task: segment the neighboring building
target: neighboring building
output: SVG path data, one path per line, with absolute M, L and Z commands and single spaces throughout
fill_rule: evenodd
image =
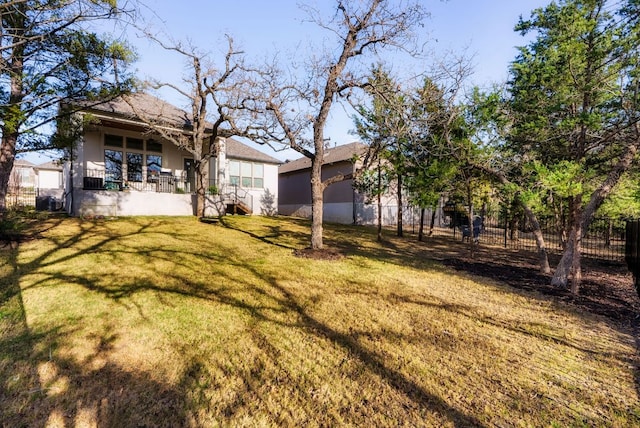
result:
M 376 201 L 370 201 L 353 188 L 353 179 L 348 179 L 328 186 L 324 192 L 323 213 L 323 219 L 328 222 L 351 224 L 375 224 L 377 220 L 377 206 Z M 310 184 L 311 162 L 309 158 L 305 157 L 282 164 L 279 169 L 279 198 L 278 210 L 280 214 L 307 218 L 311 217 L 311 188 Z M 346 175 L 355 173 L 361 167 L 364 156 L 367 150 L 367 146 L 358 142 L 329 148 L 325 152 L 322 170 L 322 180 L 341 174 Z M 397 215 L 396 200 L 394 195 L 389 194 L 383 196 L 383 224 L 393 224 Z
M 11 175 L 10 175 L 8 187 L 9 193 L 14 193 L 21 189 L 34 189 L 36 186 L 36 174 L 34 169 L 35 165 L 31 162 L 23 159 L 16 159 L 14 163 Z
M 16 159 L 9 179 L 5 203 L 9 206 L 35 206 L 36 188 L 36 176 L 33 163 L 23 159 Z
M 190 133 L 191 123 L 187 113 L 149 94 L 134 94 L 128 103 L 121 99 L 97 105 L 81 104 L 82 110 L 78 115 L 85 116 L 82 123 L 89 122 L 84 127 L 81 139 L 73 149 L 72 160 L 65 168 L 66 208 L 71 215 L 193 215 L 195 211 L 195 189 L 194 160 L 190 154 L 150 130 L 134 112 L 161 118 L 169 130 Z M 211 158 L 209 165 L 210 188 L 205 211 L 206 215 L 219 215 L 231 208 L 238 212 L 260 214 L 264 209 L 262 203 L 266 195 L 277 202 L 277 166 L 282 162 L 231 138 L 218 140 L 219 149 L 216 157 Z
M 38 192 L 38 196 L 52 196 L 61 201 L 63 197 L 63 169 L 59 162 L 55 161 L 50 161 L 33 167 L 35 174 L 35 186 Z
M 47 198 L 53 198 L 53 202 L 44 209 L 54 209 L 60 206 L 63 197 L 62 174 L 62 167 L 54 162 L 49 162 L 38 165 L 24 159 L 16 159 L 9 180 L 6 202 L 8 206 L 36 206 L 38 209 L 38 197 Z

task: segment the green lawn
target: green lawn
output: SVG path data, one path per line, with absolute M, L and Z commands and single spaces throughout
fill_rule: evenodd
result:
M 373 230 L 327 226 L 325 235 L 328 245 L 342 248 L 347 256 L 336 262 L 295 258 L 292 250 L 308 244 L 308 224 L 302 221 L 253 217 L 225 217 L 223 224 L 203 224 L 192 218 L 139 218 L 112 220 L 49 219 L 40 238 L 1 250 L 0 309 L 0 422 L 8 426 L 398 426 L 640 426 L 640 403 L 637 390 L 637 355 L 633 336 L 602 317 L 574 312 L 542 296 L 518 291 L 498 282 L 463 275 L 424 257 L 425 244 L 393 238 L 383 245 L 376 243 Z

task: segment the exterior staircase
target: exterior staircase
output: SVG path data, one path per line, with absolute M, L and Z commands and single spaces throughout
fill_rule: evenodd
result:
M 252 199 L 247 190 L 237 185 L 228 184 L 223 187 L 223 191 L 219 195 L 226 214 L 252 215 L 253 211 L 252 204 Z
M 226 214 L 251 215 L 252 211 L 251 207 L 239 200 L 226 200 L 225 203 Z

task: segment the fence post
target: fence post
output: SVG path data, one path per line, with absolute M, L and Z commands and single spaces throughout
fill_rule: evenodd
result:
M 640 261 L 638 252 L 640 245 L 640 220 L 630 220 L 626 222 L 625 231 L 625 259 L 628 269 L 633 273 L 635 288 L 640 296 Z
M 508 210 L 506 206 L 505 205 L 503 213 L 504 225 L 504 248 L 507 248 L 508 230 Z

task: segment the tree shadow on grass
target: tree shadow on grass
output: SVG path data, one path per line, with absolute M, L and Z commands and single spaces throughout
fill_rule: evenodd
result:
M 230 306 L 245 312 L 254 323 L 284 323 L 281 319 L 274 317 L 274 308 L 279 308 L 295 315 L 296 322 L 285 327 L 300 329 L 306 334 L 328 340 L 359 361 L 361 365 L 377 377 L 381 378 L 399 393 L 407 398 L 414 408 L 438 413 L 445 419 L 461 426 L 482 426 L 479 420 L 449 405 L 440 397 L 426 390 L 416 382 L 391 367 L 382 355 L 363 347 L 353 335 L 341 333 L 316 318 L 308 312 L 304 303 L 288 289 L 280 284 L 279 278 L 267 275 L 253 266 L 243 266 L 247 273 L 266 282 L 269 287 L 257 289 L 248 282 L 245 286 L 274 304 L 256 304 L 235 295 L 223 286 L 203 288 L 197 283 L 184 278 L 174 278 L 182 287 L 154 284 L 142 278 L 131 283 L 108 286 L 77 278 L 70 274 L 59 274 L 55 279 L 79 284 L 88 289 L 119 301 L 144 291 L 152 291 L 165 295 L 179 295 L 193 297 Z M 207 407 L 206 396 L 198 392 L 197 385 L 193 380 L 208 372 L 204 363 L 198 363 L 198 358 L 193 358 L 178 389 L 165 390 L 170 400 L 178 400 L 178 407 Z M 263 399 L 256 395 L 265 375 L 263 365 L 259 360 L 252 363 L 252 368 L 238 374 L 245 377 L 241 384 L 245 391 L 238 391 L 236 401 L 229 402 L 220 411 L 222 416 L 230 418 L 249 407 L 247 400 L 254 394 L 256 399 Z M 252 330 L 252 337 L 256 346 L 263 350 L 265 358 L 277 364 L 279 350 L 257 328 Z M 270 245 L 276 245 L 268 234 L 263 236 L 239 230 Z M 176 411 L 173 420 L 185 418 L 186 414 Z M 275 237 L 280 236 L 280 231 L 272 228 L 268 232 Z M 228 279 L 238 282 L 242 275 Z M 227 262 L 233 262 L 233 255 L 229 254 Z M 215 263 L 223 263 L 225 260 L 211 260 Z M 297 391 L 303 396 L 309 391 Z M 313 401 L 313 396 L 307 396 L 308 400 Z M 271 415 L 276 421 L 279 415 Z M 328 415 L 321 416 L 333 420 Z
M 189 401 L 189 380 L 185 379 L 176 386 L 153 379 L 146 373 L 119 366 L 109 361 L 110 346 L 118 338 L 107 328 L 91 340 L 97 343 L 93 354 L 83 360 L 61 355 L 56 351 L 59 345 L 66 342 L 72 332 L 67 325 L 52 326 L 46 331 L 35 332 L 30 329 L 19 283 L 20 277 L 43 266 L 73 258 L 77 253 L 54 258 L 56 251 L 71 247 L 95 232 L 95 224 L 87 224 L 77 235 L 55 238 L 57 242 L 54 248 L 26 264 L 18 262 L 19 247 L 14 245 L 1 250 L 2 268 L 0 275 L 0 422 L 3 427 L 42 426 L 169 427 L 197 425 L 197 419 L 188 411 L 194 407 Z M 88 249 L 97 252 L 115 236 L 106 236 Z M 88 289 L 97 287 L 86 278 L 81 284 Z M 144 233 L 144 226 L 131 233 Z M 77 282 L 80 278 L 69 278 Z
M 440 397 L 426 390 L 414 381 L 393 368 L 389 367 L 383 356 L 377 353 L 366 349 L 360 345 L 356 339 L 351 336 L 335 330 L 313 317 L 296 301 L 295 297 L 284 288 L 274 284 L 288 299 L 287 305 L 294 311 L 299 314 L 307 330 L 317 335 L 325 338 L 338 345 L 352 355 L 356 356 L 361 363 L 371 371 L 389 383 L 392 387 L 405 396 L 419 409 L 425 409 L 438 413 L 451 422 L 456 426 L 472 426 L 477 427 L 483 425 L 479 420 L 450 405 Z
M 267 244 L 276 246 L 282 248 L 294 250 L 297 248 L 289 244 L 282 243 L 283 238 L 285 233 L 280 225 L 276 225 L 266 226 L 266 230 L 260 234 L 238 227 L 228 220 L 225 216 L 221 216 L 219 221 L 222 226 L 228 229 L 240 232 Z M 306 235 L 299 233 L 295 233 L 290 231 L 286 231 L 287 238 L 291 240 L 298 241 L 302 240 Z
M 0 309 L 15 305 L 17 315 L 10 330 L 0 330 L 0 349 L 12 349 L 10 353 L 0 355 L 0 379 L 0 418 L 10 425 L 43 425 L 47 421 L 59 418 L 67 427 L 76 424 L 83 418 L 96 420 L 99 426 L 179 426 L 201 424 L 197 416 L 199 410 L 218 417 L 223 422 L 248 412 L 252 407 L 251 400 L 264 400 L 262 385 L 268 382 L 282 384 L 282 380 L 267 378 L 273 375 L 265 369 L 265 361 L 278 366 L 282 350 L 257 328 L 250 330 L 253 343 L 263 351 L 263 356 L 249 363 L 244 371 L 226 374 L 242 378 L 234 396 L 218 409 L 212 409 L 208 390 L 217 386 L 211 383 L 211 362 L 191 349 L 185 349 L 183 364 L 185 369 L 178 383 L 170 384 L 148 379 L 144 373 L 118 366 L 108 362 L 110 344 L 116 339 L 108 329 L 100 332 L 93 358 L 82 362 L 56 355 L 50 358 L 48 349 L 67 338 L 63 326 L 38 334 L 29 331 L 21 301 L 15 249 L 10 258 L 11 269 L 0 279 L 3 289 Z M 456 426 L 483 426 L 481 421 L 420 385 L 418 381 L 394 368 L 382 352 L 366 348 L 359 341 L 357 333 L 343 333 L 315 316 L 308 302 L 285 285 L 280 276 L 266 274 L 256 266 L 244 265 L 230 253 L 222 256 L 203 256 L 195 249 L 183 257 L 208 257 L 205 262 L 238 264 L 244 274 L 263 279 L 265 287 L 257 287 L 248 281 L 244 284 L 241 274 L 215 279 L 220 282 L 235 281 L 235 286 L 245 286 L 250 293 L 260 295 L 261 299 L 247 300 L 223 285 L 216 286 L 175 274 L 170 283 L 181 285 L 156 284 L 144 278 L 129 281 L 97 282 L 72 272 L 58 273 L 38 282 L 43 286 L 47 280 L 76 284 L 118 302 L 132 301 L 132 296 L 151 290 L 158 295 L 161 302 L 170 302 L 172 296 L 192 297 L 242 310 L 252 324 L 271 323 L 297 329 L 307 335 L 328 341 L 354 359 L 367 371 L 379 378 L 406 399 L 412 409 L 437 413 Z M 91 233 L 97 241 L 82 251 L 111 254 L 115 251 L 103 248 L 114 239 L 126 239 L 128 234 L 102 236 L 99 231 L 87 226 L 77 235 L 58 240 L 54 249 L 21 266 L 20 274 L 75 257 L 77 252 L 53 257 L 56 250 L 72 247 Z M 402 246 L 394 242 L 392 246 L 371 249 L 354 248 L 354 254 L 400 263 L 405 257 Z M 438 302 L 425 302 L 413 299 L 403 303 L 431 305 L 450 311 L 465 314 L 470 308 Z M 251 232 L 246 234 L 269 245 L 277 245 L 281 230 L 272 228 L 266 235 Z M 312 410 L 310 414 L 326 422 L 350 421 L 348 414 L 341 419 Z M 160 249 L 145 249 L 150 259 L 160 257 L 175 261 Z M 151 223 L 142 225 L 129 234 L 155 232 Z M 309 403 L 314 401 L 313 392 L 298 391 Z M 285 321 L 273 309 L 293 315 L 293 320 Z M 272 410 L 271 421 L 280 421 L 279 410 Z M 391 303 L 403 300 L 403 296 L 391 295 Z M 22 373 L 22 380 L 11 376 L 17 372 Z M 295 384 L 286 384 L 285 388 L 301 388 Z M 414 262 L 423 267 L 431 261 Z M 278 376 L 286 372 L 286 367 L 278 371 Z M 181 236 L 163 232 L 173 238 Z
M 108 362 L 98 368 L 92 368 L 90 361 L 80 361 L 49 354 L 53 342 L 64 341 L 65 335 L 53 331 L 34 335 L 25 330 L 19 336 L 21 352 L 10 356 L 2 355 L 0 362 L 0 379 L 4 379 L 0 386 L 0 419 L 6 427 L 31 426 L 93 426 L 122 427 L 126 426 L 149 427 L 153 426 L 172 427 L 186 425 L 188 420 L 186 412 L 185 391 L 150 379 L 145 374 L 127 370 Z M 108 352 L 98 349 L 93 357 L 96 361 L 105 357 Z M 16 345 L 0 339 L 0 347 L 7 347 L 16 350 Z

